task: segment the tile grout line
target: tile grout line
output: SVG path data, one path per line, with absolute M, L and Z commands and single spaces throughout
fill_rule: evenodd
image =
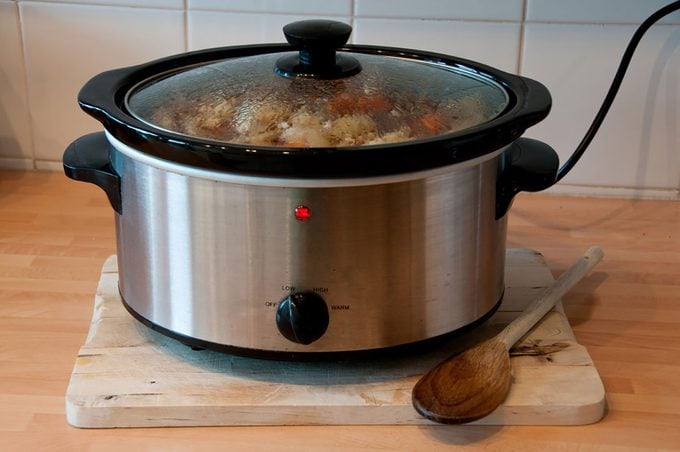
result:
M 188 52 L 191 46 L 189 28 L 189 0 L 183 0 L 183 4 L 184 10 L 183 9 L 184 29 L 184 52 Z
M 356 26 L 356 14 L 357 4 L 356 0 L 351 0 L 351 1 L 350 24 L 353 30 L 353 31 L 350 42 L 356 44 L 355 35 L 354 30 L 355 32 Z
M 25 90 L 25 94 L 29 136 L 29 145 L 31 166 L 33 170 L 37 170 L 36 163 L 35 140 L 34 131 L 33 116 L 31 110 L 30 93 L 28 72 L 27 55 L 25 33 L 24 20 L 19 0 L 15 4 L 16 11 L 19 28 L 19 35 L 21 51 L 21 55 L 23 68 L 23 75 Z
M 64 0 L 6 0 L 17 4 L 26 3 L 54 5 L 59 4 L 88 7 L 109 7 L 157 10 L 181 10 L 182 8 L 162 6 L 151 6 L 140 4 L 123 5 L 115 2 L 105 3 L 89 3 L 80 1 Z M 528 0 L 523 0 L 523 23 L 531 23 L 557 25 L 639 25 L 640 21 L 596 21 L 580 20 L 538 19 L 527 21 L 526 16 Z M 284 15 L 291 14 L 286 12 L 257 11 L 240 8 L 236 9 L 215 7 L 205 7 L 195 6 L 192 10 L 211 12 L 229 12 L 245 14 Z M 420 17 L 416 20 L 433 21 L 452 21 L 482 23 L 490 22 L 497 23 L 516 23 L 518 20 L 506 19 L 456 18 L 452 17 L 441 18 L 437 17 Z M 381 15 L 366 15 L 365 18 L 381 20 L 414 20 L 414 17 L 389 16 Z M 352 9 L 351 18 L 353 22 L 356 17 L 357 0 L 350 0 Z M 680 21 L 672 21 L 659 23 L 654 26 L 677 26 Z M 320 14 L 307 12 L 308 13 L 297 13 L 302 16 L 316 16 Z M 188 0 L 184 0 L 184 10 L 188 12 Z M 333 14 L 325 14 L 331 16 L 344 16 L 344 14 Z
M 18 4 L 21 3 L 55 5 L 62 5 L 77 6 L 97 8 L 101 7 L 118 8 L 141 9 L 161 11 L 178 11 L 182 9 L 179 7 L 157 6 L 150 6 L 142 4 L 122 4 L 113 2 L 109 3 L 91 3 L 79 1 L 59 0 L 7 0 Z
M 518 57 L 516 70 L 518 75 L 522 75 L 523 69 L 524 51 L 527 16 L 528 0 L 523 0 L 522 7 L 522 16 L 520 24 L 519 46 L 518 51 Z

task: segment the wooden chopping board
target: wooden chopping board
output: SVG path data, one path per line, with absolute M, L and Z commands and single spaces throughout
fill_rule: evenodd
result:
M 411 389 L 420 376 L 446 357 L 498 331 L 554 280 L 541 254 L 525 249 L 508 250 L 506 265 L 506 294 L 499 311 L 480 328 L 423 353 L 368 361 L 319 363 L 277 362 L 238 357 L 209 351 L 197 351 L 151 330 L 134 320 L 122 306 L 117 288 L 118 277 L 115 255 L 105 262 L 94 302 L 94 312 L 88 336 L 77 357 L 66 395 L 66 414 L 70 425 L 85 428 L 188 426 L 354 424 L 433 424 L 418 415 L 411 405 Z M 513 350 L 513 385 L 505 402 L 489 416 L 473 423 L 491 425 L 572 425 L 594 423 L 603 417 L 605 410 L 605 394 L 602 382 L 586 349 L 578 344 L 559 303 Z

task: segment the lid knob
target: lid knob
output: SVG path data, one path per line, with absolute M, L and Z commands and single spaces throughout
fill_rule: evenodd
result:
M 333 79 L 347 77 L 360 72 L 361 66 L 355 58 L 341 54 L 336 54 L 336 49 L 343 46 L 348 40 L 352 30 L 351 26 L 342 22 L 323 20 L 305 20 L 286 25 L 283 29 L 284 34 L 287 40 L 294 48 L 299 49 L 299 54 L 280 58 L 276 64 L 275 71 L 280 75 L 291 78 L 304 78 Z

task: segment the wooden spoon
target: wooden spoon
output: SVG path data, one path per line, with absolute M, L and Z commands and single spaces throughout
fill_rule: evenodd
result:
M 513 321 L 497 335 L 441 363 L 424 375 L 413 388 L 412 401 L 416 410 L 427 419 L 446 424 L 467 423 L 486 416 L 496 409 L 505 399 L 511 384 L 511 365 L 509 355 L 510 348 L 532 328 L 545 314 L 551 310 L 558 300 L 601 260 L 603 252 L 598 246 L 592 247 L 567 270 Z

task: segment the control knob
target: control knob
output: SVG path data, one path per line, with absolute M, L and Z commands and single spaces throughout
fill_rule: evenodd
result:
M 329 314 L 327 306 L 322 297 L 313 292 L 304 291 L 306 292 L 294 292 L 281 301 L 277 310 L 276 317 L 276 322 L 278 329 L 282 335 L 291 341 L 306 345 L 318 340 L 325 332 L 329 323 Z

